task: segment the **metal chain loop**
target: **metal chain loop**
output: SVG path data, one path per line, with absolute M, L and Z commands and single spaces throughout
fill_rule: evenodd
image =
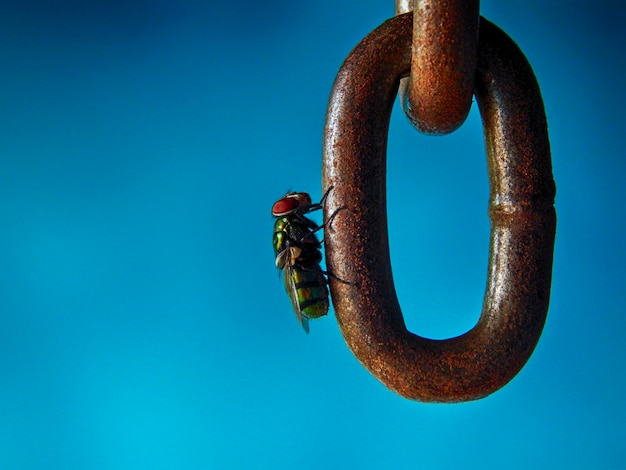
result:
M 405 13 L 412 10 L 416 12 L 413 16 L 413 29 L 411 71 L 409 78 L 403 80 L 400 87 L 401 102 L 405 113 L 412 123 L 420 132 L 434 134 L 444 134 L 454 131 L 464 122 L 470 109 L 472 101 L 478 37 L 479 15 L 479 0 L 396 0 L 396 14 Z
M 342 208 L 324 235 L 328 269 L 339 278 L 351 281 L 349 285 L 331 278 L 329 284 L 338 322 L 347 344 L 361 363 L 388 387 L 404 397 L 427 402 L 458 402 L 481 398 L 502 387 L 516 375 L 529 358 L 541 334 L 549 302 L 556 217 L 553 205 L 555 193 L 545 115 L 539 89 L 530 65 L 513 41 L 497 27 L 481 18 L 475 91 L 485 131 L 490 189 L 489 215 L 492 223 L 487 286 L 481 315 L 476 327 L 461 336 L 444 340 L 431 340 L 415 335 L 406 329 L 393 284 L 388 243 L 386 204 L 386 148 L 390 115 L 400 79 L 409 73 L 411 62 L 412 13 L 407 13 L 387 21 L 365 38 L 349 55 L 338 73 L 330 98 L 324 140 L 323 185 L 325 190 L 333 185 L 325 209 L 325 218 Z

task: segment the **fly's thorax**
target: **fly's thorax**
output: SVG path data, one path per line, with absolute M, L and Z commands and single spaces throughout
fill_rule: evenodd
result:
M 307 252 L 319 250 L 321 245 L 316 235 L 305 223 L 300 217 L 290 216 L 285 216 L 277 219 L 274 225 L 273 240 L 273 245 L 276 256 L 288 247 L 292 246 L 296 246 Z
M 287 229 L 287 227 L 290 223 L 290 218 L 286 216 L 285 216 L 277 218 L 274 224 L 274 232 L 285 232 Z
M 303 244 L 299 249 L 297 258 L 293 258 L 296 260 L 296 264 L 303 266 L 307 266 L 319 264 L 322 260 L 322 256 L 321 251 L 319 245 Z
M 274 250 L 274 254 L 277 256 L 280 252 L 284 251 L 287 245 L 288 239 L 288 234 L 285 229 L 286 223 L 286 218 L 281 218 L 275 222 L 272 242 Z M 278 265 L 278 259 L 277 262 Z
M 295 241 L 302 241 L 313 240 L 317 243 L 317 238 L 313 230 L 318 227 L 309 219 L 302 217 L 295 216 L 291 217 L 287 217 L 288 221 L 283 227 L 283 230 L 288 234 L 289 238 Z M 313 225 L 308 225 L 310 221 Z
M 298 222 L 293 220 L 293 217 L 285 216 L 277 219 L 274 224 L 273 241 L 274 252 L 277 255 L 291 245 L 300 245 L 300 239 L 305 236 L 308 232 L 305 227 L 299 226 Z

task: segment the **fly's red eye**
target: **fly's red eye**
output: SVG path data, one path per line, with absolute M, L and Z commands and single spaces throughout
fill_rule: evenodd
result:
M 272 208 L 272 215 L 276 217 L 287 214 L 295 210 L 299 206 L 299 202 L 296 198 L 290 197 L 284 197 L 275 203 Z

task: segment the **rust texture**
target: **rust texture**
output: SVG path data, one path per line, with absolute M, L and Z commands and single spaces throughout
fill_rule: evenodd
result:
M 471 107 L 475 72 L 479 21 L 479 0 L 396 0 L 396 14 L 414 10 L 413 23 L 412 57 L 409 78 L 402 80 L 400 88 L 401 102 L 406 115 L 420 132 L 431 134 L 446 134 L 456 129 L 464 122 Z
M 388 20 L 364 39 L 350 54 L 339 71 L 330 97 L 324 141 L 323 184 L 325 190 L 333 185 L 325 209 L 325 218 L 342 208 L 325 234 L 328 271 L 349 284 L 330 277 L 330 288 L 338 322 L 348 346 L 363 365 L 390 389 L 407 398 L 428 402 L 458 402 L 479 399 L 501 388 L 517 374 L 531 355 L 543 329 L 549 302 L 556 217 L 553 205 L 555 193 L 545 115 L 539 89 L 532 70 L 522 53 L 508 36 L 488 21 L 481 19 L 475 91 L 485 131 L 490 189 L 489 213 L 492 225 L 487 284 L 482 313 L 476 326 L 461 336 L 444 340 L 427 339 L 409 332 L 406 328 L 394 288 L 389 255 L 386 207 L 386 149 L 390 115 L 400 79 L 409 73 L 411 58 L 412 14 L 408 13 Z

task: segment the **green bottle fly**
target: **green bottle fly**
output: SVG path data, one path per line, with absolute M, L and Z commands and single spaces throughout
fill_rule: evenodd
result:
M 322 227 L 304 215 L 309 212 L 321 209 L 322 203 L 312 204 L 310 196 L 306 193 L 289 192 L 272 206 L 272 214 L 276 219 L 274 226 L 273 243 L 276 265 L 283 273 L 285 287 L 290 299 L 298 321 L 307 333 L 309 332 L 309 319 L 315 319 L 327 314 L 329 307 L 329 295 L 326 277 L 320 266 L 322 258 L 320 242 L 315 233 Z

